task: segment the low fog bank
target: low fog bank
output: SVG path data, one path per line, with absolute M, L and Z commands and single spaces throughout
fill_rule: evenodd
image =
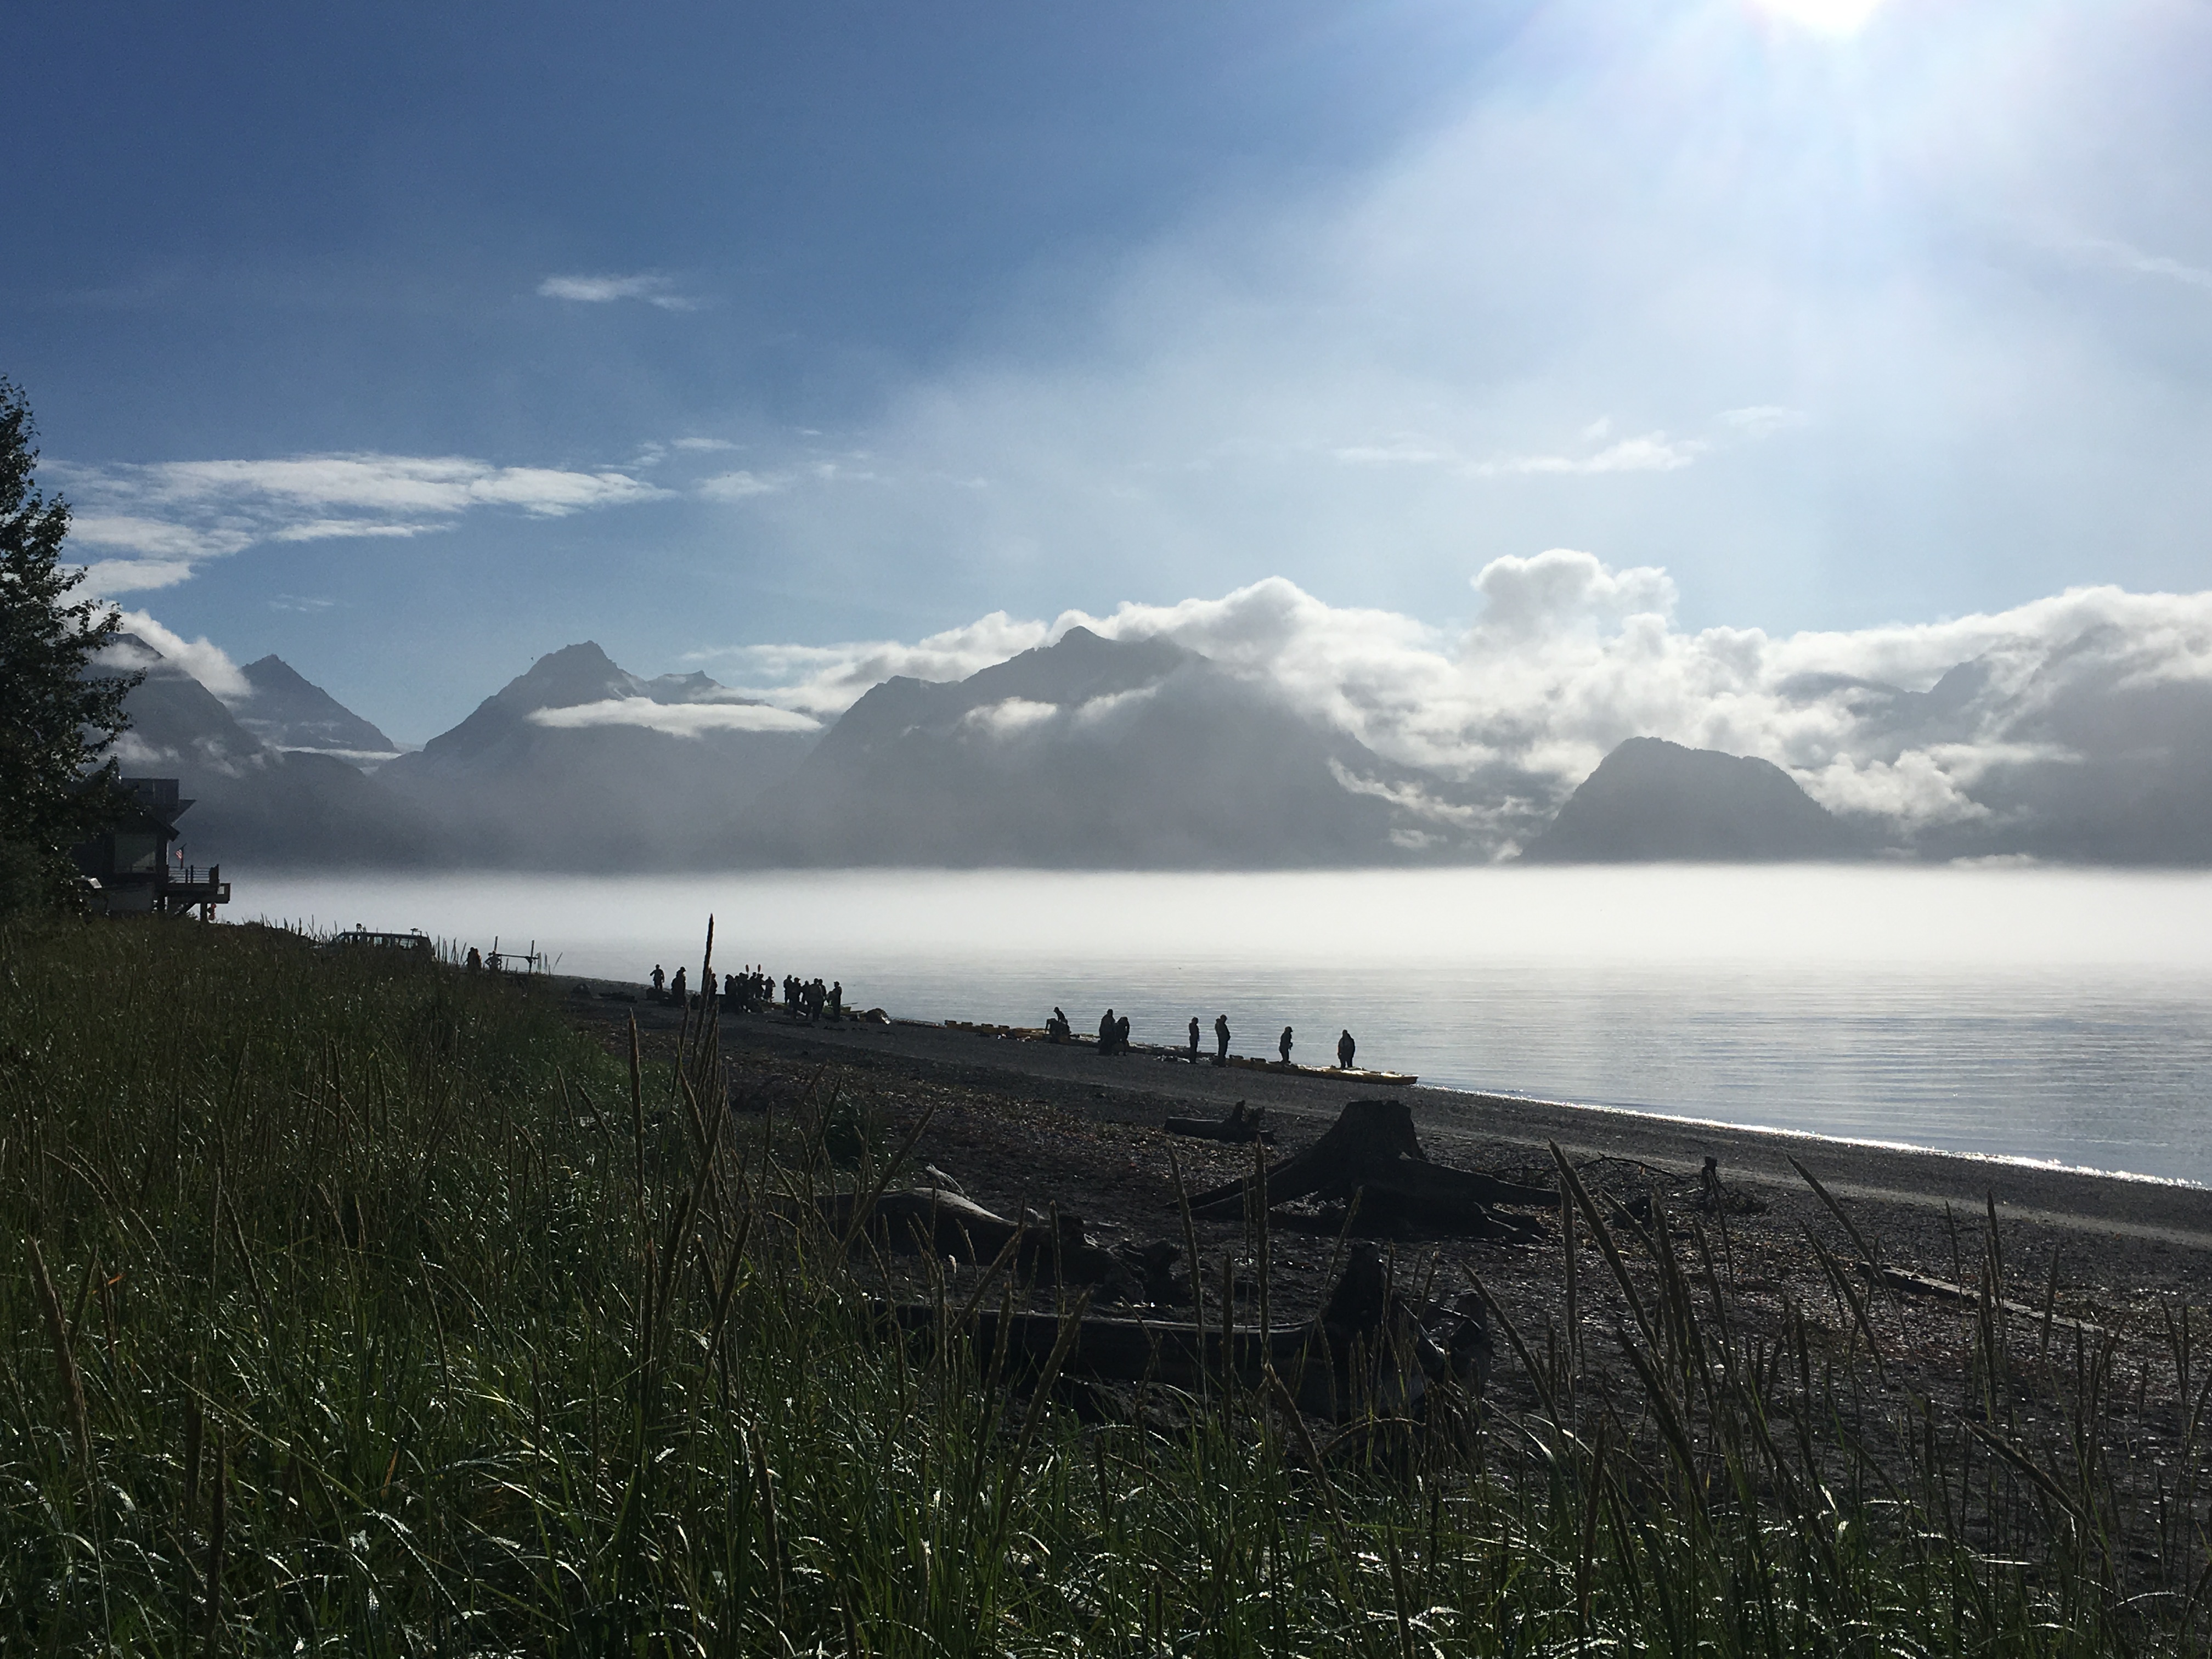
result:
M 529 937 L 567 956 L 566 970 L 641 977 L 648 954 L 669 965 L 698 957 L 708 915 L 717 917 L 717 961 L 933 957 L 950 962 L 1009 957 L 1035 963 L 1271 961 L 1407 969 L 1480 960 L 1603 966 L 1693 963 L 1784 969 L 2061 972 L 2094 965 L 2194 980 L 2212 974 L 2212 874 L 2019 869 L 1676 866 L 1207 874 L 878 870 L 592 878 L 487 872 L 387 877 L 269 876 L 240 890 L 240 914 L 341 927 L 409 927 L 480 943 Z
M 587 642 L 552 652 L 417 753 L 392 757 L 382 735 L 274 657 L 238 671 L 208 641 L 182 642 L 148 618 L 112 665 L 151 667 L 118 753 L 129 772 L 174 772 L 203 803 L 185 828 L 209 853 L 264 866 L 495 867 L 592 872 L 866 866 L 1087 869 L 1326 869 L 1512 861 L 2032 860 L 2069 865 L 2212 865 L 2212 597 L 2087 589 L 1954 622 L 1772 638 L 1755 629 L 1680 629 L 1664 571 L 1610 568 L 1588 554 L 1559 550 L 1490 563 L 1475 578 L 1480 615 L 1456 636 L 1389 612 L 1332 606 L 1276 578 L 1217 599 L 1025 623 L 1000 614 L 925 641 L 703 653 L 742 684 L 695 672 L 641 678 Z

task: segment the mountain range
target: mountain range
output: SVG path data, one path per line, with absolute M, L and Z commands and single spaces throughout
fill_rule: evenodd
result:
M 1986 665 L 1963 663 L 1925 691 L 1812 676 L 1791 695 L 1848 702 L 1863 731 L 1901 753 L 2004 720 L 2008 743 L 1959 814 L 1907 836 L 1890 822 L 1838 817 L 1771 763 L 1643 737 L 1623 741 L 1557 806 L 1395 763 L 1251 677 L 1164 638 L 1112 639 L 1079 628 L 957 682 L 886 679 L 830 723 L 744 696 L 701 673 L 642 678 L 584 641 L 544 656 L 451 729 L 410 753 L 273 655 L 250 665 L 227 702 L 134 635 L 113 644 L 98 672 L 144 671 L 117 755 L 129 775 L 175 775 L 198 805 L 188 823 L 195 861 L 280 866 L 472 867 L 604 872 L 854 865 L 1075 868 L 1279 868 L 1481 862 L 1517 854 L 1529 863 L 2030 856 L 2088 862 L 2212 864 L 2212 693 L 2198 684 L 2113 679 L 2057 698 L 1994 687 Z
M 125 701 L 131 724 L 112 750 L 125 775 L 176 775 L 196 805 L 185 824 L 185 855 L 194 863 L 398 866 L 436 860 L 456 851 L 433 820 L 337 755 L 269 744 L 187 672 L 135 635 L 121 635 L 110 644 L 92 672 L 108 676 L 137 672 L 144 676 Z M 264 672 L 264 682 L 283 687 L 283 679 Z
M 729 850 L 776 863 L 1076 867 L 1282 867 L 1375 864 L 1465 854 L 1423 792 L 1434 783 L 1285 706 L 1266 690 L 1164 638 L 1112 641 L 1079 626 L 1058 640 L 951 684 L 894 678 L 865 694 L 738 828 Z
M 552 653 L 483 703 L 456 727 L 378 769 L 374 781 L 439 824 L 448 860 L 504 867 L 585 870 L 698 868 L 726 860 L 733 825 L 763 792 L 790 776 L 820 735 L 816 721 L 731 693 L 703 674 L 643 679 L 617 667 L 596 644 L 585 642 Z

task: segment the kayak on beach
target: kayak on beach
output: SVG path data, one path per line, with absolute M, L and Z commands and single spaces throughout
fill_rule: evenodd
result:
M 1322 1079 L 1352 1081 L 1382 1086 L 1408 1086 L 1419 1081 L 1416 1074 L 1358 1068 L 1311 1066 L 1255 1056 L 1230 1054 L 1224 1062 L 1227 1066 Z M 1045 1029 L 947 1019 L 942 1023 L 945 1028 L 1000 1039 L 1046 1042 L 1054 1039 Z M 1188 1048 L 1131 1042 L 1128 1051 L 1172 1060 L 1185 1060 L 1190 1056 Z M 1087 1042 L 1063 1038 L 1063 1046 L 1091 1047 Z

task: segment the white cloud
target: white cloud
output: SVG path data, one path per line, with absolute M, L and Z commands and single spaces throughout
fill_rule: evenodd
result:
M 1438 801 L 1417 783 L 1371 779 L 1355 774 L 1332 757 L 1328 765 L 1338 785 L 1349 793 L 1382 799 L 1410 814 L 1462 830 L 1483 826 L 1486 816 L 1477 806 Z
M 70 539 L 75 544 L 115 550 L 146 556 L 197 559 L 221 556 L 252 544 L 252 534 L 234 529 L 207 529 L 124 514 L 72 514 Z
M 274 532 L 270 539 L 280 542 L 302 542 L 353 538 L 405 538 L 452 528 L 448 524 L 396 522 L 328 519 L 312 520 L 289 526 Z
M 1470 470 L 1480 477 L 1553 474 L 1587 476 L 1621 472 L 1673 471 L 1692 465 L 1711 446 L 1698 440 L 1669 441 L 1664 432 L 1655 432 L 1638 437 L 1623 440 L 1594 454 L 1578 457 L 1554 454 L 1542 454 L 1507 457 L 1480 463 Z
M 672 447 L 678 450 L 709 453 L 739 451 L 745 447 L 732 441 L 717 438 L 693 436 L 676 439 Z
M 263 543 L 306 543 L 342 538 L 406 538 L 449 529 L 465 514 L 505 509 L 543 520 L 649 501 L 672 494 L 621 471 L 507 466 L 466 457 L 413 457 L 362 452 L 258 459 L 229 459 L 94 466 L 58 464 L 49 468 L 87 509 L 72 519 L 71 544 L 140 556 L 98 561 L 90 583 L 94 592 L 112 592 L 171 586 L 186 579 L 198 564 Z
M 1017 698 L 1009 698 L 973 708 L 963 717 L 962 724 L 1000 738 L 1015 735 L 1051 721 L 1063 712 L 1058 705 Z
M 2203 289 L 2212 290 L 2212 270 L 2166 256 L 2150 253 L 2123 241 L 2087 237 L 2074 244 L 2079 250 L 2117 269 L 2140 275 L 2154 276 Z
M 698 301 L 678 292 L 672 280 L 662 275 L 644 273 L 631 275 L 558 275 L 547 276 L 536 289 L 539 296 L 583 303 L 605 303 L 634 299 L 667 311 L 690 311 L 698 309 Z
M 100 560 L 86 566 L 85 592 L 103 598 L 125 592 L 150 591 L 173 586 L 191 578 L 197 566 L 188 561 L 155 560 Z
M 230 705 L 241 702 L 252 696 L 252 686 L 236 664 L 220 648 L 204 637 L 187 641 L 144 611 L 123 611 L 120 616 L 125 630 L 138 636 L 166 659 L 181 668 L 217 697 Z
M 181 462 L 108 469 L 101 481 L 115 491 L 163 503 L 269 503 L 395 513 L 459 513 L 479 505 L 510 506 L 542 516 L 560 516 L 586 509 L 650 500 L 665 492 L 618 471 L 583 472 L 538 467 L 504 467 L 465 457 L 414 457 L 356 452 L 275 459 Z
M 1335 459 L 1352 465 L 1374 466 L 1404 465 L 1425 465 L 1453 461 L 1457 459 L 1449 448 L 1415 438 L 1403 438 L 1385 442 L 1342 447 L 1332 452 Z
M 1569 549 L 1552 549 L 1531 557 L 1506 556 L 1491 562 L 1471 581 L 1486 603 L 1477 626 L 1478 637 L 1555 635 L 1644 613 L 1671 614 L 1677 599 L 1674 583 L 1663 569 L 1650 567 L 1613 571 L 1592 554 Z
M 664 703 L 642 696 L 609 699 L 584 704 L 535 709 L 528 718 L 541 726 L 565 729 L 611 726 L 641 727 L 680 737 L 700 738 L 717 732 L 805 732 L 819 730 L 821 722 L 802 713 L 764 704 L 720 702 Z
M 760 477 L 750 471 L 740 470 L 701 480 L 695 487 L 697 494 L 709 500 L 730 501 L 775 492 L 784 487 L 780 480 Z
M 1017 620 L 997 611 L 963 627 L 936 634 L 913 643 L 883 641 L 823 645 L 749 645 L 690 653 L 687 660 L 734 663 L 734 672 L 750 682 L 732 689 L 744 696 L 772 696 L 777 702 L 826 715 L 842 712 L 877 684 L 900 676 L 939 682 L 957 680 L 1049 641 L 1077 618 L 1073 614 L 1060 625 Z

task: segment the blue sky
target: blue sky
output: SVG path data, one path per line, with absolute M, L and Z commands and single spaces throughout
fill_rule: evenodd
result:
M 404 739 L 430 736 L 546 649 L 590 636 L 640 672 L 696 666 L 741 681 L 769 647 L 916 640 L 1004 609 L 1018 619 L 1213 597 L 1279 575 L 1332 606 L 1383 608 L 1447 631 L 1478 618 L 1486 566 L 1571 546 L 1617 569 L 1666 568 L 1680 627 L 1843 631 L 2006 609 L 2081 584 L 2200 590 L 2212 501 L 2212 10 L 2191 0 L 1582 0 L 1361 4 L 1273 3 L 189 9 L 89 3 L 12 19 L 10 253 L 0 268 L 0 362 L 39 410 L 50 478 L 79 505 L 82 551 L 117 599 L 244 659 L 272 649 Z

